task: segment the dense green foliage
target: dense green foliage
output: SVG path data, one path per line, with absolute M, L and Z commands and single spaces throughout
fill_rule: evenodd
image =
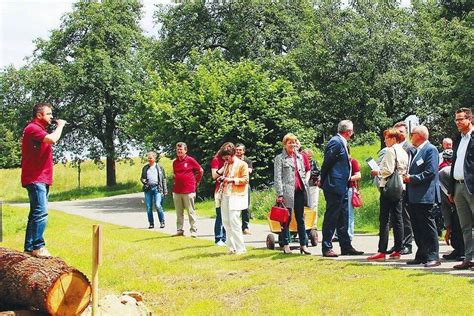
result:
M 347 118 L 354 121 L 356 134 L 353 144 L 373 143 L 375 136 L 394 123 L 414 113 L 429 128 L 432 142 L 439 145 L 441 138 L 455 134 L 455 126 L 450 118 L 457 107 L 472 107 L 474 97 L 473 76 L 474 15 L 470 1 L 413 0 L 409 8 L 401 7 L 399 1 L 351 1 L 344 5 L 337 1 L 266 2 L 247 0 L 230 2 L 188 1 L 179 4 L 158 6 L 154 16 L 159 28 L 157 38 L 146 37 L 140 28 L 141 6 L 138 1 L 77 2 L 72 12 L 65 15 L 61 27 L 46 40 L 38 40 L 34 58 L 22 69 L 6 68 L 0 72 L 2 121 L 0 125 L 5 143 L 0 149 L 5 158 L 0 161 L 0 167 L 18 166 L 18 139 L 28 119 L 32 103 L 39 101 L 53 102 L 57 114 L 71 122 L 56 152 L 59 160 L 68 151 L 78 161 L 87 157 L 100 161 L 101 156 L 107 156 L 107 184 L 115 184 L 114 160 L 128 156 L 131 144 L 142 149 L 163 149 L 172 157 L 176 141 L 187 141 L 190 153 L 207 168 L 210 159 L 224 141 L 239 141 L 247 145 L 251 157 L 256 161 L 254 177 L 255 184 L 270 183 L 272 158 L 278 152 L 280 139 L 287 132 L 294 132 L 301 138 L 304 146 L 321 148 L 334 132 L 338 121 Z
M 283 78 L 272 77 L 258 65 L 250 61 L 231 63 L 222 59 L 219 53 L 202 55 L 193 55 L 184 63 L 175 64 L 172 70 L 167 70 L 152 79 L 149 100 L 141 107 L 137 107 L 135 112 L 130 112 L 130 121 L 134 121 L 133 132 L 151 144 L 156 143 L 164 144 L 167 151 L 173 153 L 175 144 L 180 141 L 188 143 L 188 152 L 200 162 L 206 171 L 205 176 L 209 176 L 210 162 L 220 145 L 226 141 L 243 143 L 250 149 L 247 154 L 255 162 L 253 184 L 258 185 L 267 181 L 273 174 L 273 158 L 282 149 L 281 140 L 288 131 L 301 131 L 300 136 L 308 133 L 301 125 L 292 111 L 292 106 L 297 102 L 298 98 L 290 82 Z M 142 122 L 141 117 L 146 117 L 146 125 Z M 205 191 L 211 187 L 202 186 Z

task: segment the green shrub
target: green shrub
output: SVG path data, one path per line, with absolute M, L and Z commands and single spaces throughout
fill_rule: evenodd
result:
M 273 205 L 275 204 L 276 196 L 275 190 L 272 188 L 269 188 L 258 191 L 252 191 L 251 196 L 251 214 L 254 219 L 259 219 L 263 220 L 267 218 L 268 213 Z

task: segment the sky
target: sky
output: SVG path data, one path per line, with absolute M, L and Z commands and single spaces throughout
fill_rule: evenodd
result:
M 0 0 L 0 69 L 12 64 L 17 68 L 26 64 L 24 57 L 31 56 L 35 47 L 33 41 L 37 38 L 48 39 L 51 30 L 59 28 L 61 21 L 61 17 L 66 13 L 72 11 L 72 4 L 76 1 L 70 0 Z M 157 30 L 154 26 L 152 16 L 155 9 L 154 3 L 170 3 L 170 0 L 142 0 L 144 7 L 144 16 L 140 24 L 147 34 L 152 36 L 157 34 Z

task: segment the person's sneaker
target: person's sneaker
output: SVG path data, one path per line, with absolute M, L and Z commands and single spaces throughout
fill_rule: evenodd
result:
M 154 228 L 154 224 L 150 224 L 148 228 L 149 229 L 153 229 Z
M 224 241 L 220 240 L 217 242 L 216 241 L 216 245 L 219 246 L 226 246 L 226 243 Z
M 389 259 L 392 260 L 396 260 L 400 259 L 401 255 L 400 252 L 396 251 L 394 251 L 389 255 Z
M 236 253 L 237 252 L 233 249 L 230 249 L 227 254 L 230 255 L 235 255 Z
M 49 252 L 45 247 L 42 247 L 42 248 L 34 250 L 31 253 L 32 256 L 39 257 L 43 257 L 47 258 L 48 257 L 52 257 L 52 256 Z
M 380 252 L 372 256 L 370 256 L 366 259 L 369 261 L 385 261 L 385 255 L 386 257 L 385 253 L 382 253 Z
M 173 235 L 171 236 L 175 237 L 184 236 L 184 232 L 183 230 L 179 230 Z
M 197 238 L 197 232 L 191 232 L 191 237 L 193 238 Z
M 165 228 L 165 222 L 161 222 L 160 224 L 160 228 Z
M 252 235 L 251 231 L 247 228 L 243 230 L 243 234 L 246 235 Z

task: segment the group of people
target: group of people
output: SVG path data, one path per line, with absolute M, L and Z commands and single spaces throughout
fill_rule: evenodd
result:
M 437 224 L 435 211 L 440 204 L 446 230 L 445 239 L 449 246 L 450 242 L 454 249 L 451 253 L 443 255 L 443 259 L 462 261 L 462 263 L 455 265 L 454 269 L 468 269 L 474 267 L 473 259 L 474 187 L 474 140 L 472 118 L 472 111 L 468 108 L 461 108 L 455 112 L 455 123 L 460 133 L 453 142 L 449 137 L 443 140 L 443 150 L 440 154 L 435 146 L 429 142 L 429 132 L 426 126 L 416 126 L 411 131 L 411 145 L 408 141 L 408 131 L 405 123 L 401 122 L 384 131 L 385 148 L 380 151 L 378 160 L 379 168 L 371 171 L 371 175 L 376 177 L 376 183 L 380 190 L 379 242 L 377 254 L 366 258 L 370 261 L 384 261 L 388 253 L 388 259 L 399 259 L 401 255 L 410 254 L 412 250 L 412 240 L 414 239 L 418 249 L 414 259 L 406 262 L 410 265 L 423 265 L 427 267 L 440 266 L 438 234 L 440 230 Z M 393 226 L 394 246 L 387 251 L 390 222 Z M 399 194 L 392 191 L 397 182 L 400 186 Z
M 448 260 L 463 260 L 455 269 L 473 269 L 474 176 L 474 141 L 472 111 L 468 108 L 461 108 L 455 112 L 455 123 L 460 133 L 453 142 L 448 139 L 443 140 L 444 151 L 440 154 L 429 141 L 429 132 L 426 126 L 416 126 L 410 131 L 412 144 L 408 143 L 407 125 L 401 122 L 384 131 L 385 148 L 379 153 L 378 167 L 370 172 L 380 190 L 380 220 L 378 252 L 366 259 L 372 261 L 398 259 L 403 255 L 411 253 L 413 238 L 418 248 L 415 259 L 406 262 L 413 265 L 424 264 L 425 268 L 439 265 L 439 248 L 437 228 L 434 216 L 434 205 L 440 203 L 446 229 L 445 240 L 453 245 L 453 252 L 442 256 Z M 351 158 L 348 142 L 354 132 L 353 123 L 347 119 L 338 123 L 337 134 L 330 139 L 324 150 L 324 159 L 320 170 L 310 150 L 303 150 L 296 136 L 290 133 L 284 136 L 282 143 L 283 149 L 274 159 L 274 183 L 277 196 L 276 201 L 287 208 L 290 219 L 293 215 L 296 219 L 301 254 L 310 254 L 304 220 L 304 206 L 309 206 L 317 211 L 319 188 L 323 190 L 326 203 L 326 210 L 322 227 L 322 253 L 324 257 L 338 257 L 333 248 L 333 238 L 337 235 L 342 255 L 363 255 L 362 251 L 357 250 L 351 245 L 354 234 L 354 220 L 351 197 L 361 176 L 358 162 Z M 51 145 L 60 139 L 66 120 L 56 120 L 56 129 L 48 134 L 46 127 L 53 122 L 52 105 L 47 103 L 37 103 L 33 109 L 33 119 L 24 129 L 22 141 L 22 164 L 21 184 L 27 189 L 30 202 L 30 209 L 25 237 L 24 251 L 36 256 L 50 256 L 43 237 L 48 215 L 47 206 L 49 187 L 52 183 L 53 162 Z M 228 246 L 230 254 L 241 254 L 246 252 L 243 234 L 251 234 L 249 228 L 250 178 L 252 163 L 245 155 L 245 145 L 227 142 L 223 144 L 211 161 L 211 173 L 215 183 L 214 197 L 216 210 L 215 241 L 218 246 Z M 197 237 L 196 217 L 194 203 L 196 192 L 204 172 L 199 163 L 187 153 L 186 143 L 176 143 L 176 158 L 173 162 L 174 177 L 172 194 L 177 216 L 177 231 L 175 236 L 183 236 L 184 209 L 188 213 L 191 237 Z M 156 208 L 161 229 L 166 225 L 162 203 L 168 193 L 165 170 L 158 164 L 156 153 L 150 151 L 147 155 L 148 164 L 143 167 L 141 174 L 150 229 L 154 227 L 153 204 Z M 289 246 L 289 221 L 282 225 L 284 254 L 291 253 Z M 390 225 L 394 229 L 394 246 L 387 251 Z
M 252 161 L 245 156 L 245 146 L 241 144 L 234 145 L 230 142 L 225 142 L 213 158 L 210 164 L 212 177 L 215 182 L 215 189 L 214 193 L 216 214 L 215 227 L 215 243 L 219 246 L 228 246 L 230 254 L 241 254 L 246 252 L 243 235 L 250 235 L 249 223 L 250 217 L 249 211 L 250 195 L 249 177 L 252 171 Z M 203 169 L 195 159 L 187 154 L 187 145 L 181 142 L 176 145 L 176 158 L 173 162 L 173 199 L 177 216 L 177 233 L 173 236 L 184 236 L 183 221 L 185 208 L 189 219 L 191 237 L 197 237 L 196 217 L 194 204 L 196 195 L 196 190 L 203 176 Z M 154 228 L 153 207 L 155 205 L 162 228 L 165 226 L 162 204 L 163 199 L 167 192 L 166 182 L 164 169 L 156 161 L 156 153 L 150 151 L 147 155 L 148 164 L 143 167 L 141 178 L 144 192 L 149 224 L 149 228 Z

